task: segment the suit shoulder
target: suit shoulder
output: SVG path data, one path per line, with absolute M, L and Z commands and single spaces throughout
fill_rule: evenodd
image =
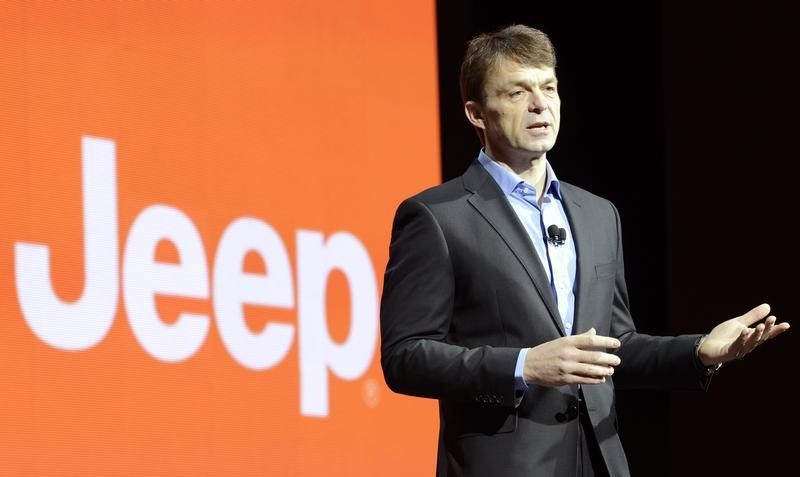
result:
M 422 203 L 430 207 L 439 204 L 456 201 L 468 195 L 468 191 L 464 187 L 462 177 L 457 177 L 441 184 L 426 189 L 406 199 L 404 202 L 415 202 Z
M 560 186 L 562 193 L 567 197 L 579 203 L 590 205 L 595 207 L 616 209 L 615 205 L 609 200 L 593 193 L 587 190 L 569 183 L 561 181 Z

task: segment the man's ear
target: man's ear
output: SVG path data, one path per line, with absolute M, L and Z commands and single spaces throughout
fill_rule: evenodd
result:
M 475 127 L 483 130 L 485 129 L 484 118 L 483 112 L 481 106 L 477 102 L 473 101 L 467 101 L 464 105 L 465 114 L 470 123 Z

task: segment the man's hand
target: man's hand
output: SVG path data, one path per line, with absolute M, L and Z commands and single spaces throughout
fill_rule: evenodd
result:
M 617 349 L 620 345 L 619 340 L 610 337 L 598 336 L 593 328 L 583 334 L 559 338 L 529 349 L 526 354 L 523 375 L 526 382 L 549 387 L 553 387 L 568 384 L 599 384 L 605 382 L 606 377 L 612 375 L 614 371 L 614 366 L 620 365 L 620 357 L 600 350 L 605 349 Z
M 754 308 L 745 314 L 721 323 L 714 328 L 702 343 L 698 351 L 700 361 L 703 365 L 708 366 L 727 362 L 744 357 L 759 345 L 779 335 L 789 329 L 790 325 L 786 322 L 776 324 L 776 316 L 768 316 L 764 322 L 752 327 L 750 326 L 760 321 L 770 313 L 770 306 L 766 303 Z

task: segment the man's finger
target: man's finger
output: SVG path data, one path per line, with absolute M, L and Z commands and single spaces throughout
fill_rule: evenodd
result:
M 598 378 L 588 377 L 576 375 L 568 375 L 564 380 L 564 384 L 579 384 L 584 385 L 601 384 L 607 381 L 605 377 Z
M 765 303 L 758 306 L 752 309 L 748 312 L 742 315 L 737 318 L 739 322 L 748 327 L 753 324 L 767 317 L 770 311 L 770 305 Z
M 767 335 L 765 332 L 765 336 L 762 341 L 766 341 L 776 337 L 777 336 L 786 331 L 790 328 L 789 323 L 785 322 L 772 326 Z
M 621 359 L 616 355 L 599 351 L 580 351 L 576 358 L 578 362 L 591 365 L 600 365 L 604 367 L 611 367 L 619 365 L 621 363 Z
M 753 328 L 744 328 L 741 332 L 738 340 L 737 340 L 740 344 L 742 346 L 746 345 L 750 339 L 753 335 L 755 331 Z
M 614 371 L 614 368 L 610 366 L 600 366 L 581 363 L 577 363 L 572 369 L 568 370 L 569 374 L 585 378 L 600 379 L 613 375 Z
M 760 338 L 761 342 L 767 341 L 770 337 L 772 333 L 772 330 L 776 322 L 776 316 L 769 316 L 764 323 L 765 327 L 762 335 Z
M 757 325 L 754 332 L 751 337 L 754 343 L 754 346 L 759 344 L 762 340 L 766 327 L 766 325 L 762 324 L 758 324 L 760 325 Z
M 582 334 L 571 337 L 573 340 L 573 345 L 581 349 L 594 348 L 607 348 L 614 349 L 619 348 L 621 344 L 620 341 L 615 338 L 597 335 L 593 327 L 592 329 Z
M 756 327 L 745 330 L 744 340 L 742 345 L 742 349 L 739 356 L 744 356 L 749 353 L 760 343 L 760 339 L 763 334 L 764 328 L 764 324 L 760 324 Z

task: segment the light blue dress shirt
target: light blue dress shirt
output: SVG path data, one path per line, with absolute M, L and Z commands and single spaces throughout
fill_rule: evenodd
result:
M 546 162 L 546 179 L 541 204 L 537 203 L 537 192 L 535 186 L 527 183 L 511 170 L 500 165 L 481 150 L 478 161 L 497 183 L 526 231 L 541 263 L 546 272 L 555 298 L 566 335 L 572 335 L 575 301 L 576 253 L 571 231 L 563 206 L 559 182 L 549 163 Z M 553 224 L 566 230 L 567 236 L 564 245 L 558 245 L 548 242 L 546 229 Z M 520 350 L 515 370 L 516 390 L 523 390 L 528 387 L 522 376 L 524 361 L 528 348 Z

